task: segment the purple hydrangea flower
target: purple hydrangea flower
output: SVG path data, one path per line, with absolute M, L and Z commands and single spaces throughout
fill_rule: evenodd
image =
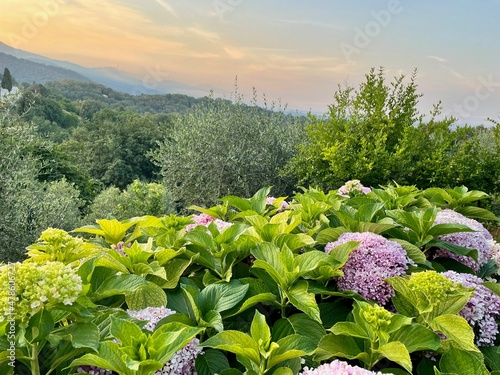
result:
M 483 280 L 471 274 L 458 273 L 454 271 L 449 271 L 442 273 L 445 277 L 454 282 L 469 288 L 476 288 L 472 296 L 466 304 L 466 306 L 458 313 L 467 320 L 476 333 L 476 345 L 481 346 L 493 346 L 499 329 L 496 319 L 500 319 L 500 297 L 482 284 Z
M 460 224 L 465 225 L 476 231 L 474 232 L 460 232 L 439 236 L 438 238 L 459 246 L 471 249 L 476 249 L 478 252 L 478 262 L 468 256 L 456 254 L 448 250 L 440 249 L 435 252 L 435 257 L 448 258 L 456 260 L 469 267 L 475 272 L 479 271 L 480 266 L 490 258 L 490 254 L 492 235 L 486 230 L 482 224 L 475 220 L 468 218 L 457 212 L 449 209 L 439 211 L 433 224 Z
M 321 365 L 314 369 L 310 369 L 306 367 L 297 375 L 383 375 L 379 372 L 375 372 L 364 369 L 357 366 L 352 366 L 344 361 L 335 360 L 331 362 Z
M 408 268 L 408 263 L 413 263 L 408 258 L 406 252 L 401 245 L 394 241 L 391 241 L 377 234 L 369 232 L 355 233 L 348 232 L 342 234 L 337 241 L 329 243 L 325 246 L 325 251 L 328 253 L 336 247 L 350 241 L 360 241 L 359 246 L 350 253 L 348 260 L 342 268 L 344 276 L 338 278 L 337 283 L 339 290 L 351 290 L 356 292 L 365 298 L 376 301 L 379 305 L 385 305 L 394 295 L 394 290 L 384 279 L 396 276 L 403 276 Z

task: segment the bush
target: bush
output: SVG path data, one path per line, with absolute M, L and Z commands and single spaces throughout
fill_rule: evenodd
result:
M 174 209 L 170 194 L 163 185 L 156 183 L 147 183 L 135 181 L 123 191 L 115 187 L 111 187 L 101 192 L 95 199 L 90 208 L 90 212 L 85 219 L 85 223 L 93 223 L 98 219 L 115 219 L 120 220 L 133 217 L 147 215 L 163 216 L 172 213 Z

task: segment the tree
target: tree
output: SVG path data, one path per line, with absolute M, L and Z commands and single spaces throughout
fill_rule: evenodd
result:
M 235 94 L 235 101 L 207 98 L 186 114 L 177 116 L 173 122 L 158 150 L 153 153 L 153 160 L 160 167 L 165 185 L 181 209 L 193 204 L 205 206 L 215 204 L 220 197 L 231 194 L 250 197 L 263 186 L 272 185 L 274 195 L 291 195 L 296 181 L 289 176 L 283 177 L 279 175 L 279 171 L 294 154 L 296 145 L 301 141 L 303 133 L 303 123 L 300 118 L 284 113 L 283 108 L 259 107 L 255 95 L 252 105 L 244 105 L 242 97 Z
M 417 93 L 416 71 L 411 75 L 409 83 L 404 82 L 405 76 L 395 77 L 393 82 L 388 86 L 385 82 L 384 71 L 381 67 L 377 73 L 374 68 L 366 75 L 366 79 L 356 91 L 353 87 L 339 88 L 334 95 L 334 103 L 330 105 L 328 115 L 323 117 L 310 116 L 307 130 L 308 140 L 300 146 L 298 154 L 287 166 L 286 171 L 297 176 L 301 184 L 312 184 L 327 188 L 339 188 L 346 180 L 359 179 L 364 185 L 375 186 L 393 181 L 403 184 L 416 184 L 420 187 L 426 187 L 430 184 L 443 184 L 450 183 L 446 179 L 447 174 L 439 175 L 447 168 L 456 135 L 448 129 L 455 120 L 451 117 L 440 121 L 434 120 L 439 113 L 439 103 L 431 114 L 429 122 L 425 123 L 417 108 L 418 100 L 422 95 Z
M 84 122 L 82 126 L 75 128 L 71 139 L 61 145 L 61 150 L 73 156 L 79 169 L 94 179 L 99 180 L 105 188 L 113 186 L 123 189 L 135 180 L 147 182 L 155 180 L 159 169 L 152 163 L 146 154 L 157 147 L 157 141 L 161 140 L 163 136 L 160 125 L 156 124 L 147 117 L 127 111 L 120 111 L 108 109 L 104 109 L 94 115 L 92 119 Z
M 11 91 L 13 86 L 13 79 L 10 72 L 8 68 L 5 68 L 4 71 L 1 82 L 0 87 L 9 91 Z

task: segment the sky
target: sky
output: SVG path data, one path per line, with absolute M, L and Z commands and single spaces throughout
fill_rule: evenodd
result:
M 339 84 L 357 87 L 371 68 L 384 67 L 388 83 L 401 74 L 409 77 L 416 68 L 421 112 L 426 115 L 441 100 L 444 114 L 458 117 L 458 123 L 488 124 L 487 117 L 500 119 L 500 0 L 457 1 L 415 0 L 266 0 L 0 0 L 0 41 L 16 48 L 89 67 L 113 67 L 133 75 L 149 84 L 166 80 L 212 88 L 217 96 L 227 95 L 234 89 L 236 77 L 239 92 L 250 99 L 253 87 L 269 101 L 282 102 L 290 110 L 326 113 Z

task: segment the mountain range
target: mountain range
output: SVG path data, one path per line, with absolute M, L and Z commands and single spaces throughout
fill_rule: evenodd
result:
M 128 73 L 112 67 L 89 68 L 70 62 L 53 59 L 40 55 L 14 48 L 0 41 L 0 73 L 6 66 L 19 84 L 25 82 L 30 84 L 34 82 L 43 84 L 50 81 L 68 80 L 86 82 L 95 82 L 119 91 L 134 95 L 143 94 L 167 94 L 174 93 L 198 97 L 207 96 L 212 88 L 204 85 L 195 86 L 169 80 L 160 80 L 156 77 L 149 81 L 137 78 Z

